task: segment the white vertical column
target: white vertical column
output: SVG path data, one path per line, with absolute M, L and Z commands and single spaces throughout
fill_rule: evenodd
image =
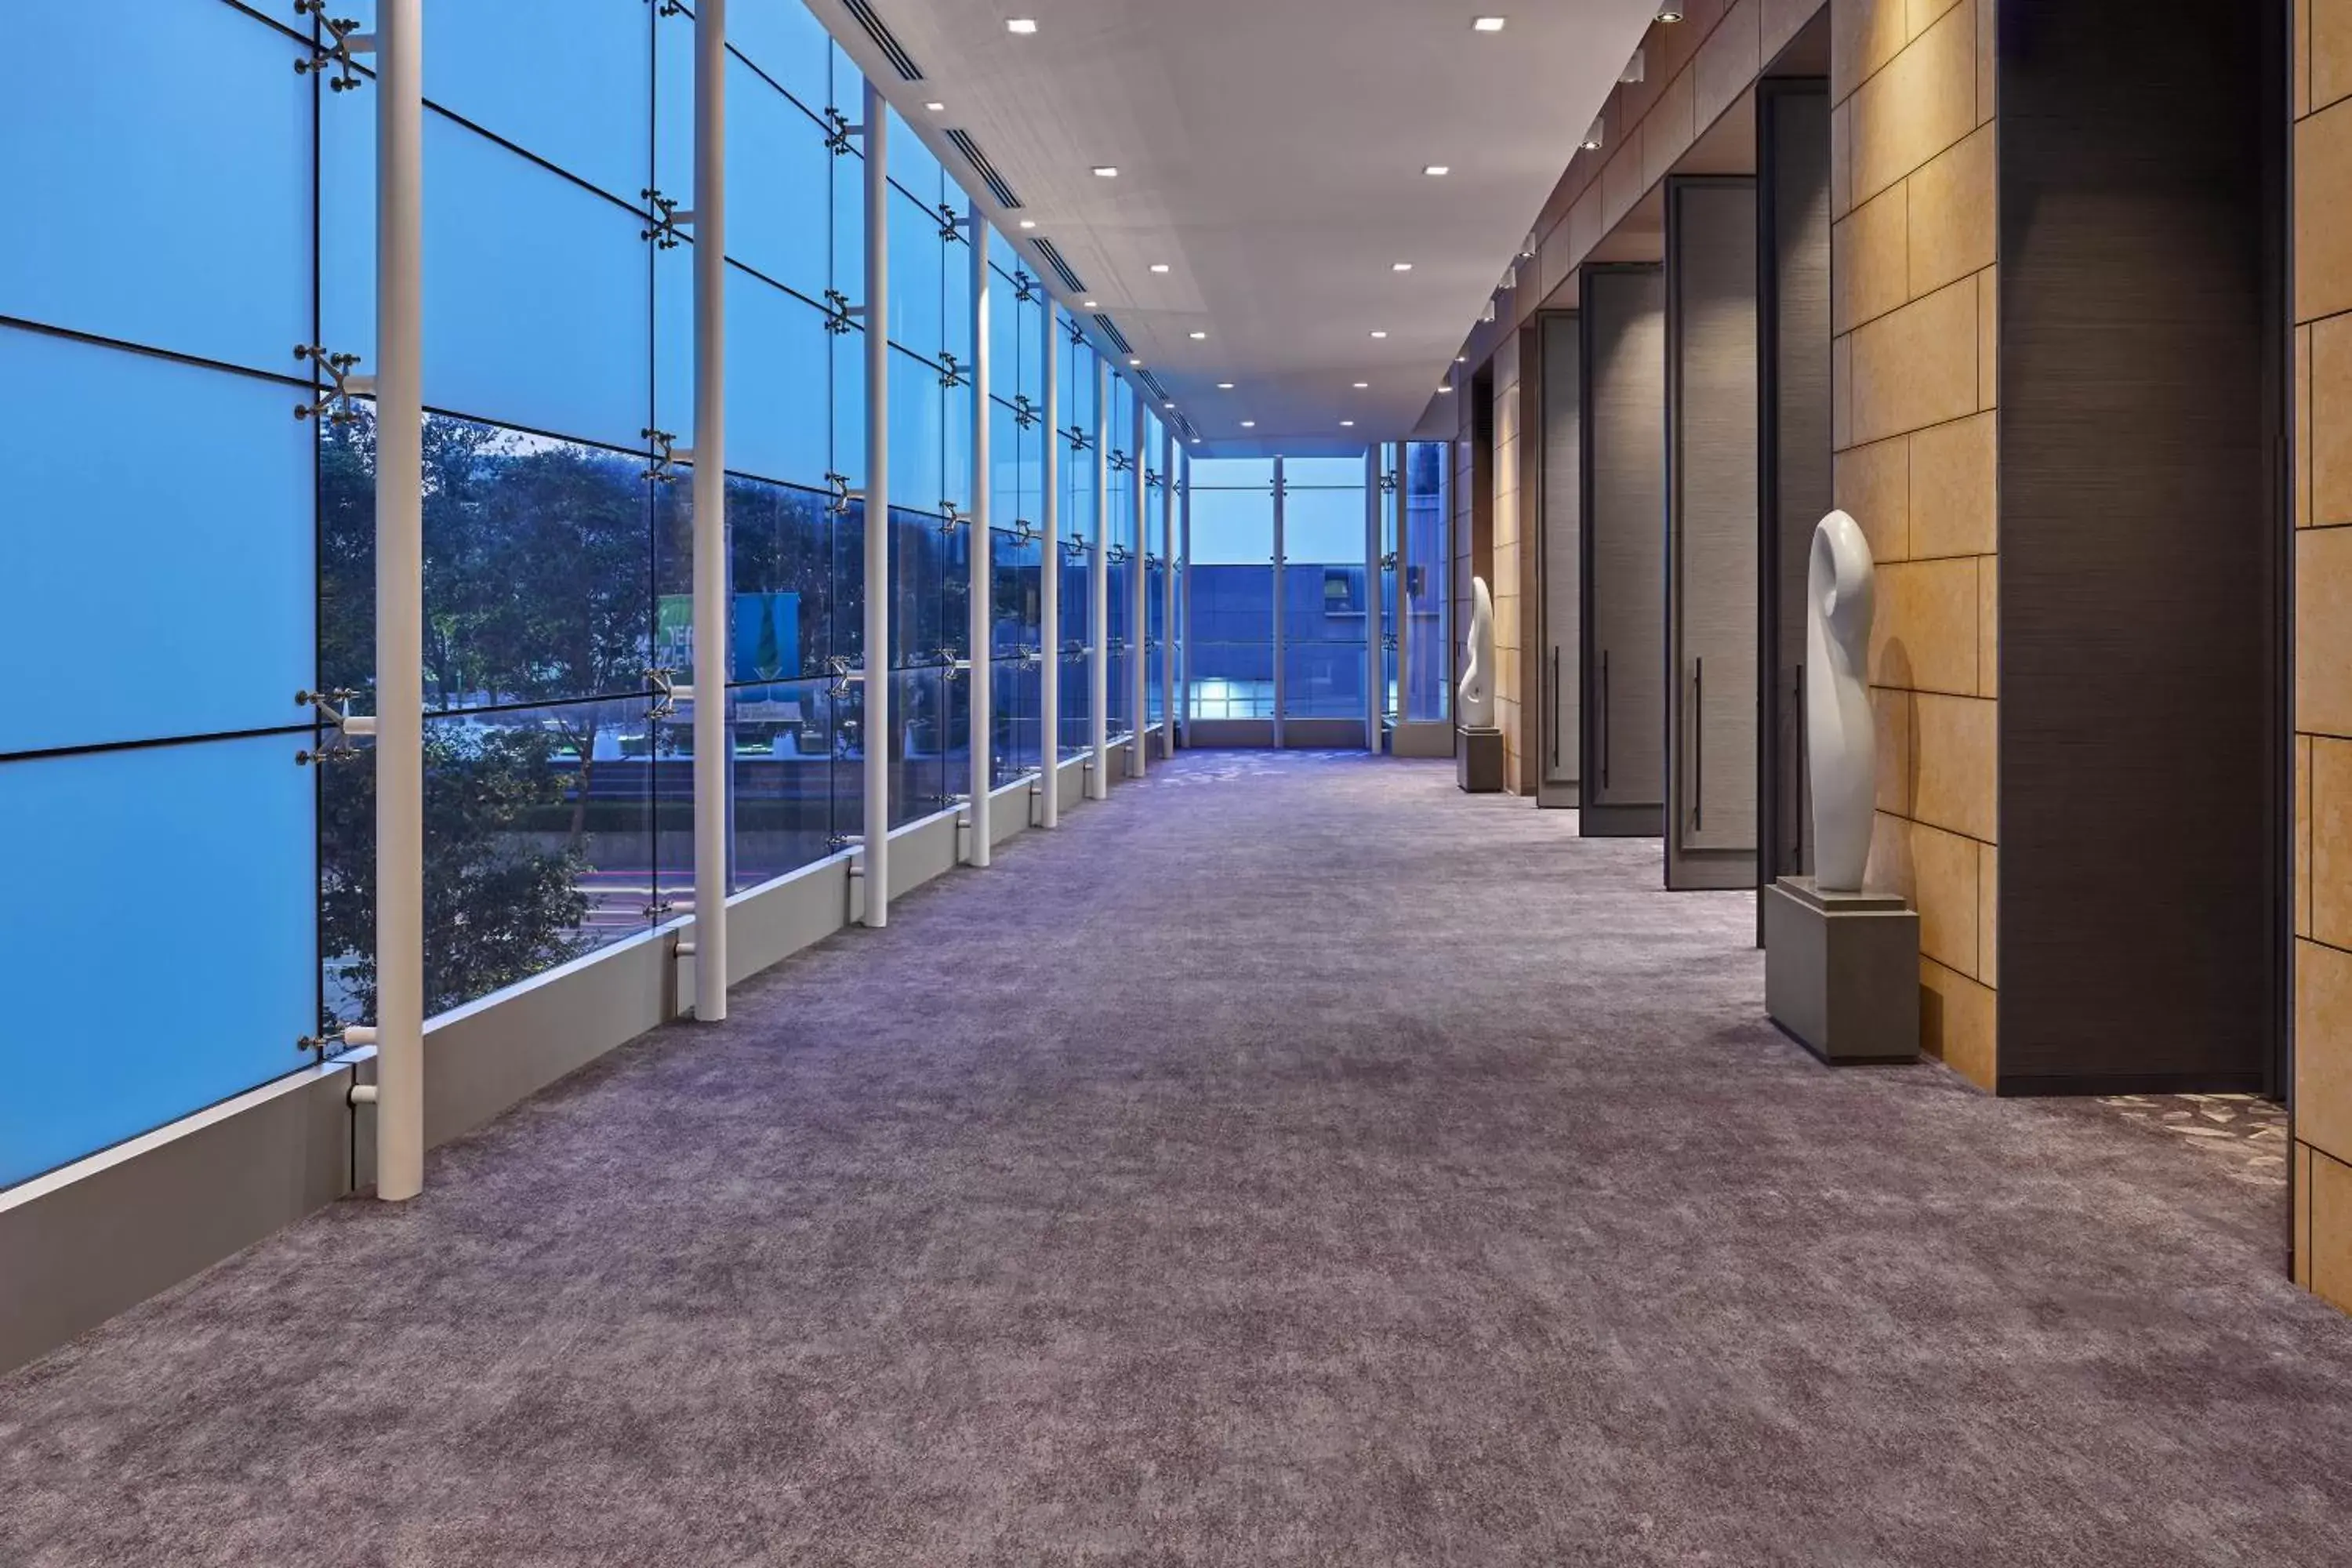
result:
M 695 424 L 692 495 L 694 892 L 695 1017 L 702 1021 L 723 1021 L 728 1012 L 727 918 L 730 750 L 726 718 L 730 610 L 725 488 L 725 99 L 727 0 L 699 0 L 695 18 L 695 152 L 693 178 Z
M 1367 688 L 1367 750 L 1377 755 L 1381 750 L 1381 727 L 1385 700 L 1381 524 L 1384 502 L 1382 456 L 1385 445 L 1376 442 L 1366 452 L 1366 507 Z
M 1097 354 L 1095 360 L 1096 383 L 1094 447 L 1093 552 L 1090 564 L 1089 681 L 1093 765 L 1087 780 L 1087 797 L 1105 800 L 1108 792 L 1108 629 L 1109 597 L 1107 552 L 1108 543 L 1108 496 L 1110 377 L 1108 363 Z
M 376 81 L 378 99 L 375 631 L 376 908 L 377 1196 L 402 1202 L 422 1192 L 424 1108 L 422 352 L 422 0 L 381 0 L 377 15 Z
M 1040 752 L 1042 767 L 1040 826 L 1058 826 L 1061 674 L 1060 581 L 1064 556 L 1058 507 L 1063 463 L 1059 434 L 1059 347 L 1056 309 L 1050 296 L 1043 299 L 1041 340 L 1043 351 L 1043 408 L 1040 416 L 1044 432 L 1040 627 Z
M 1181 449 L 1174 425 L 1163 425 L 1162 504 L 1160 552 L 1162 563 L 1161 592 L 1161 675 L 1162 722 L 1161 753 L 1163 758 L 1173 757 L 1179 720 L 1176 706 L 1176 518 L 1181 487 L 1177 473 Z
M 991 864 L 991 805 L 992 728 L 992 629 L 991 392 L 992 372 L 990 325 L 992 274 L 987 261 L 988 224 L 975 205 L 970 216 L 973 418 L 971 439 L 971 507 L 969 526 L 969 712 L 971 865 L 984 868 Z
M 887 105 L 870 80 L 864 89 L 865 314 L 866 397 L 863 628 L 864 789 L 862 843 L 865 926 L 878 928 L 887 925 L 888 902 L 890 629 L 888 444 L 888 262 Z
M 1134 542 L 1129 595 L 1130 636 L 1129 681 L 1133 739 L 1129 751 L 1129 776 L 1143 777 L 1148 768 L 1148 716 L 1149 665 L 1146 651 L 1148 623 L 1148 551 L 1149 479 L 1151 456 L 1147 447 L 1147 415 L 1143 392 L 1139 388 L 1135 396 L 1131 424 L 1131 449 L 1133 456 L 1130 516 L 1126 525 Z

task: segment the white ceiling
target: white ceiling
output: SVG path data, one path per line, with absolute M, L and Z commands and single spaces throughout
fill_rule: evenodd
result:
M 970 132 L 1024 204 L 1006 230 L 1016 242 L 1047 236 L 1207 439 L 1200 456 L 1346 449 L 1409 435 L 1655 11 L 1657 0 L 868 0 L 926 77 L 904 83 L 839 0 L 808 3 L 961 179 L 970 169 L 940 133 L 951 125 Z M 1474 32 L 1479 14 L 1507 16 L 1501 33 Z M 1008 33 L 1008 16 L 1035 17 L 1034 37 Z M 1092 175 L 1096 164 L 1118 166 L 1116 180 Z M 1451 167 L 1444 179 L 1421 173 L 1431 163 Z

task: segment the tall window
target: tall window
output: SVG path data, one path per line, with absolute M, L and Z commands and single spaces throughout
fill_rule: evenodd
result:
M 1282 705 L 1285 718 L 1357 719 L 1368 712 L 1366 644 L 1368 621 L 1366 469 L 1362 456 L 1344 458 L 1287 458 L 1281 466 Z
M 861 77 L 803 5 L 735 6 L 728 62 L 727 371 L 730 668 L 693 669 L 690 469 L 669 455 L 694 447 L 693 302 L 692 167 L 694 16 L 646 0 L 573 0 L 551 31 L 545 5 L 436 6 L 425 73 L 424 217 L 426 1005 L 443 1012 L 690 912 L 694 799 L 691 688 L 729 709 L 732 887 L 748 888 L 806 866 L 860 835 L 866 748 L 887 748 L 897 822 L 940 809 L 968 777 L 972 365 L 969 199 L 902 121 L 892 123 L 889 226 L 891 514 L 870 521 L 846 493 L 865 488 L 864 251 Z M 17 150 L 16 205 L 42 217 L 0 250 L 0 440 L 24 501 L 0 526 L 0 584 L 16 587 L 0 639 L 20 671 L 73 671 L 70 699 L 0 704 L 0 819 L 21 826 L 12 873 L 36 893 L 0 917 L 0 1188 L 268 1081 L 309 1059 L 295 1042 L 373 1016 L 373 763 L 290 700 L 301 689 L 373 713 L 374 421 L 366 399 L 337 397 L 331 370 L 374 371 L 375 94 L 364 56 L 348 91 L 296 69 L 324 35 L 284 1 L 148 0 L 128 31 L 64 5 L 13 6 L 0 25 L 0 141 Z M 1041 422 L 1045 297 L 1002 241 L 994 242 L 991 605 L 1000 778 L 1042 765 L 1036 695 L 1044 572 L 1064 571 L 1064 638 L 1084 648 L 1087 559 L 1037 536 L 1047 439 L 1063 442 L 1065 536 L 1087 538 L 1102 510 L 1089 458 Z M 126 952 L 169 1005 L 169 1028 L 130 1028 L 87 1000 L 117 985 Z M 889 531 L 892 646 L 862 646 L 866 528 Z M 1093 431 L 1095 355 L 1062 339 L 1065 423 Z M 889 733 L 867 734 L 858 663 L 892 688 Z M 1082 660 L 1063 705 L 1082 738 L 1087 708 Z
M 1275 462 L 1271 458 L 1203 459 L 1190 463 L 1191 530 L 1186 705 L 1188 716 L 1194 720 L 1270 719 L 1274 716 L 1275 579 Z

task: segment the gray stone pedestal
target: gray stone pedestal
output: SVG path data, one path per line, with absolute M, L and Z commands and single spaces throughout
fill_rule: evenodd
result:
M 1764 894 L 1768 1013 L 1774 1023 L 1832 1065 L 1913 1061 L 1919 1054 L 1918 916 L 1894 894 L 1821 892 L 1809 878 L 1780 878 Z
M 1457 782 L 1461 790 L 1470 793 L 1498 793 L 1504 789 L 1505 756 L 1502 731 L 1497 728 L 1474 728 L 1456 726 Z

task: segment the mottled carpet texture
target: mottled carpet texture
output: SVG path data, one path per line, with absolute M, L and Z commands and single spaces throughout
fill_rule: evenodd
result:
M 2341 1564 L 2352 1562 L 2352 1324 L 2284 1281 L 2283 1194 L 2093 1106 L 1990 1100 L 1936 1066 L 1829 1072 L 1763 1023 L 1750 898 L 1661 892 L 1654 843 L 1576 841 L 1570 816 L 1456 793 L 1446 765 L 1199 752 L 903 902 L 887 932 L 847 932 L 743 987 L 725 1025 L 665 1028 L 434 1157 L 425 1197 L 399 1211 L 355 1201 L 310 1220 L 0 1384 L 0 1564 L 1225 1565 L 1891 1564 Z

